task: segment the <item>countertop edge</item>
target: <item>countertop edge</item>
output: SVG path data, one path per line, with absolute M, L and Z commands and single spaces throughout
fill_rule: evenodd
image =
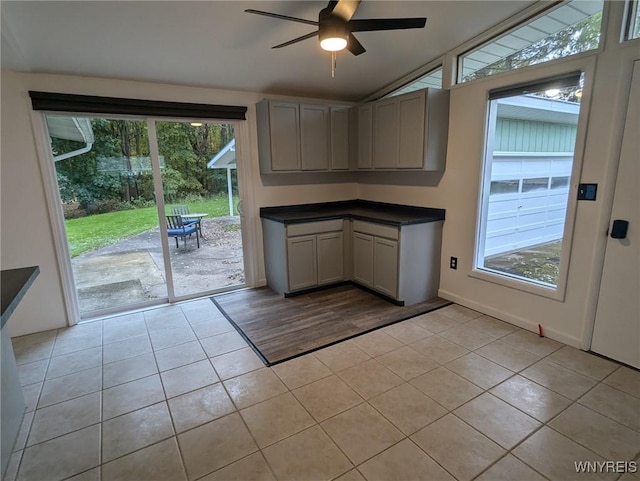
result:
M 39 265 L 28 267 L 1 271 L 2 295 L 2 310 L 0 322 L 0 328 L 4 328 L 8 320 L 26 293 L 40 273 Z M 8 291 L 5 285 L 6 282 L 13 282 L 21 282 L 16 292 L 15 288 Z M 18 279 L 7 278 L 7 275 L 19 275 Z M 10 296 L 10 300 L 4 298 Z
M 416 224 L 436 222 L 445 220 L 445 209 L 431 208 L 396 204 L 376 203 L 371 201 L 353 200 L 351 201 L 340 201 L 333 203 L 323 203 L 287 206 L 265 207 L 260 208 L 260 218 L 269 220 L 287 225 L 347 218 L 373 222 L 397 227 Z M 359 208 L 379 206 L 386 209 L 385 215 L 377 216 L 374 211 L 370 215 L 360 212 L 352 212 Z M 405 218 L 400 214 L 398 220 L 389 219 L 393 214 L 389 212 L 388 208 L 394 208 L 400 211 L 404 210 L 413 212 Z M 314 211 L 308 215 L 304 215 L 305 208 Z M 334 205 L 338 212 L 329 211 Z M 287 215 L 295 215 L 295 218 L 286 219 Z M 325 208 L 328 213 L 317 212 Z M 416 215 L 416 211 L 428 211 Z
M 263 219 L 269 220 L 287 225 L 322 221 L 329 220 L 343 219 L 347 218 L 398 227 L 402 226 L 444 221 L 444 217 L 441 218 L 437 217 L 412 220 L 392 221 L 383 219 L 373 216 L 365 216 L 358 214 L 344 214 L 340 215 L 314 216 L 296 219 L 284 219 L 268 215 L 259 216 Z

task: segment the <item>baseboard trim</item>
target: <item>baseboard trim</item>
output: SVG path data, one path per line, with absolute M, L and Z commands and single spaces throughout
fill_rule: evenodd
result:
M 439 289 L 438 296 L 451 301 L 468 308 L 496 318 L 527 330 L 538 333 L 538 323 L 487 305 L 466 299 L 446 290 Z M 582 350 L 582 344 L 581 339 L 571 336 L 557 330 L 552 327 L 542 324 L 544 336 Z

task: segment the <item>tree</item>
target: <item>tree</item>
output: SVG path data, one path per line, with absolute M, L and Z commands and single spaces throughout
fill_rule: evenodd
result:
M 84 209 L 91 210 L 96 204 L 107 200 L 118 203 L 136 201 L 144 202 L 154 200 L 153 173 L 139 166 L 144 165 L 150 166 L 149 140 L 146 120 L 123 120 L 91 118 L 95 141 L 91 150 L 87 153 L 56 162 L 56 167 L 61 198 L 65 202 L 78 201 Z M 224 171 L 208 169 L 206 163 L 234 137 L 233 126 L 228 124 L 205 124 L 201 126 L 193 126 L 186 122 L 158 121 L 155 125 L 161 159 L 163 183 L 167 199 L 173 201 L 191 196 L 211 195 L 226 190 L 226 175 Z M 84 147 L 84 143 L 61 139 L 51 138 L 51 145 L 54 156 Z
M 596 48 L 599 42 L 602 17 L 602 12 L 598 12 L 569 27 L 537 41 L 525 48 L 472 73 L 464 77 L 463 81 L 468 81 L 486 77 L 499 73 L 564 57 Z

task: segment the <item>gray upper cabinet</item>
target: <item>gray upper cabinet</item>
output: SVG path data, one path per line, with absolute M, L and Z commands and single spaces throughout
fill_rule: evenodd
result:
M 259 141 L 261 165 L 269 171 L 281 171 L 300 170 L 301 166 L 300 153 L 300 132 L 299 109 L 298 104 L 275 101 L 258 104 L 258 122 L 263 125 L 259 132 Z
M 331 170 L 348 170 L 350 166 L 350 144 L 349 140 L 350 126 L 350 110 L 346 107 L 330 107 L 330 117 L 331 163 Z
M 329 167 L 330 144 L 329 140 L 330 118 L 329 106 L 320 105 L 311 105 L 301 104 L 300 109 L 301 160 L 301 164 L 302 170 L 312 171 L 315 170 L 327 170 Z
M 352 108 L 322 104 L 304 104 L 271 100 L 263 100 L 256 105 L 260 167 L 262 173 L 294 172 L 323 172 L 357 170 L 403 171 L 408 170 L 443 171 L 445 165 L 448 130 L 449 91 L 429 88 L 359 105 Z
M 303 104 L 270 100 L 263 100 L 256 105 L 258 132 L 258 142 L 260 166 L 261 173 L 296 172 L 307 171 L 325 172 L 335 170 L 348 170 L 350 165 L 349 160 L 349 139 L 350 117 L 349 108 L 322 104 Z
M 358 148 L 357 163 L 357 169 L 371 169 L 373 166 L 373 158 L 372 154 L 373 150 L 373 108 L 372 104 L 364 104 L 356 108 L 357 120 L 357 144 Z
M 374 103 L 373 122 L 373 165 L 375 169 L 386 168 L 397 168 L 398 164 L 399 134 L 398 104 L 396 99 L 392 98 L 388 100 Z
M 358 169 L 403 170 L 408 169 L 434 171 L 443 170 L 446 156 L 448 129 L 449 91 L 437 89 L 424 89 L 361 105 L 356 108 L 358 113 Z
M 426 92 L 424 91 L 414 92 L 399 97 L 397 101 L 398 117 L 398 149 L 397 168 L 405 168 L 422 169 L 426 160 L 424 155 L 425 137 L 428 138 L 429 133 L 425 131 L 425 122 Z

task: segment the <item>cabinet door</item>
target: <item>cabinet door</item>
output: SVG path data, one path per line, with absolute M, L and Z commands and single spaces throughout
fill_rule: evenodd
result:
M 374 168 L 396 168 L 398 163 L 398 105 L 396 99 L 391 99 L 375 103 L 374 105 L 373 152 L 373 164 Z
M 330 110 L 331 122 L 331 130 L 330 134 L 331 142 L 331 170 L 345 170 L 349 169 L 349 108 L 336 108 L 332 107 Z
M 403 95 L 397 97 L 398 105 L 399 145 L 398 168 L 413 168 L 422 169 L 424 161 L 425 127 L 425 91 L 417 92 Z
M 299 111 L 298 104 L 272 101 L 269 104 L 270 137 L 271 143 L 271 168 L 275 171 L 300 170 L 301 166 L 300 162 L 299 125 Z
M 374 289 L 393 298 L 397 298 L 398 272 L 398 241 L 375 237 L 374 242 Z
M 369 169 L 373 167 L 372 158 L 372 140 L 373 118 L 373 109 L 371 104 L 360 106 L 357 109 L 357 121 L 358 143 L 358 152 L 357 169 Z
M 317 253 L 318 285 L 333 283 L 344 280 L 343 232 L 332 232 L 334 233 L 320 234 L 317 235 Z
M 313 287 L 317 285 L 317 266 L 316 235 L 293 237 L 287 239 L 287 262 L 289 291 Z
M 366 234 L 354 232 L 353 237 L 353 280 L 361 284 L 372 288 L 374 284 L 373 253 L 374 255 L 374 237 Z
M 300 116 L 301 162 L 302 170 L 327 170 L 329 167 L 329 127 L 330 123 L 329 112 L 329 107 L 321 105 L 300 105 Z

